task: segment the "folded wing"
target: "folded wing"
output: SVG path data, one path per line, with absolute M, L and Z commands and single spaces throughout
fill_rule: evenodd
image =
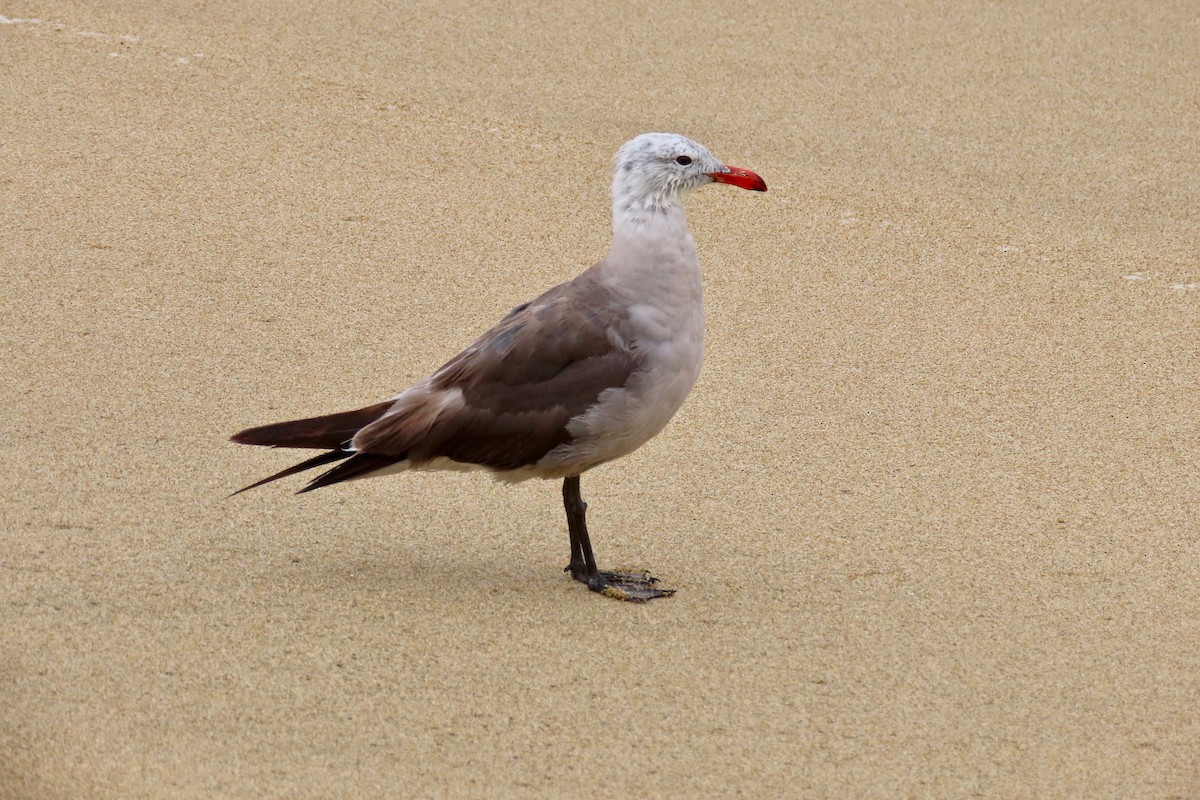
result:
M 444 460 L 504 472 L 534 466 L 544 455 L 572 440 L 566 424 L 595 405 L 606 390 L 623 387 L 638 368 L 638 353 L 617 334 L 624 314 L 606 289 L 586 274 L 550 290 L 533 302 L 517 307 L 498 324 L 429 377 L 391 401 L 350 412 L 253 428 L 236 435 L 233 441 L 287 447 L 329 447 L 328 462 L 310 458 L 311 467 L 342 458 L 343 462 L 306 485 L 304 491 L 402 466 L 440 465 Z M 267 480 L 285 476 L 306 467 L 299 465 Z

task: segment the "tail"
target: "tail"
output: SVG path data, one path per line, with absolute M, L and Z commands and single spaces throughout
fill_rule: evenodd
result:
M 357 453 L 348 447 L 350 441 L 359 430 L 385 414 L 394 405 L 392 400 L 351 411 L 304 419 L 271 424 L 244 430 L 231 437 L 231 441 L 242 444 L 289 448 L 321 448 L 329 451 L 303 461 L 236 491 L 230 497 L 265 484 L 311 469 L 347 459 L 350 461 L 324 473 L 309 483 L 301 492 L 364 475 L 389 463 L 400 461 L 403 457 L 375 456 Z
M 393 401 L 389 400 L 356 410 L 309 418 L 271 424 L 247 429 L 232 436 L 231 440 L 235 443 L 290 448 L 340 449 L 362 428 L 384 415 L 393 406 Z

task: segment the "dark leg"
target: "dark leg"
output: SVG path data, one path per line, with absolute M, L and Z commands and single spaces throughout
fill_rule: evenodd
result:
M 581 499 L 579 475 L 564 479 L 563 496 L 570 537 L 571 561 L 566 569 L 574 579 L 584 583 L 592 590 L 618 599 L 641 602 L 674 594 L 674 589 L 655 587 L 659 580 L 652 577 L 646 572 L 624 573 L 599 571 L 595 560 L 586 526 L 586 514 L 587 504 Z
M 570 571 L 575 578 L 587 581 L 580 576 L 597 573 L 597 568 L 586 527 L 586 516 L 587 504 L 582 500 L 580 492 L 580 478 L 576 476 L 564 479 L 563 496 L 569 531 L 571 554 L 571 561 L 566 571 Z

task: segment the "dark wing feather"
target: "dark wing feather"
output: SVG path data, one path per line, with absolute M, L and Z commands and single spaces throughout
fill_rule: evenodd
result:
M 366 407 L 350 411 L 303 419 L 270 424 L 243 430 L 230 438 L 235 443 L 292 448 L 317 448 L 326 449 L 339 448 L 351 439 L 359 430 L 378 419 L 392 407 L 394 401 L 389 400 Z
M 346 453 L 352 457 L 314 479 L 296 493 L 304 493 L 333 484 L 359 477 L 364 477 L 380 469 L 403 460 L 404 456 L 382 456 L 370 454 L 356 453 L 352 454 Z
M 353 453 L 349 451 L 336 450 L 323 453 L 282 470 L 266 478 L 262 479 L 231 493 L 230 497 L 274 481 L 311 469 L 351 457 Z
M 285 447 L 321 447 L 333 450 L 287 469 L 247 488 L 338 460 L 344 461 L 304 486 L 303 492 L 366 475 L 407 459 L 416 465 L 440 457 L 506 471 L 532 465 L 556 447 L 572 440 L 566 424 L 593 406 L 604 391 L 624 386 L 640 364 L 635 349 L 611 333 L 625 321 L 624 313 L 609 292 L 586 272 L 574 280 L 551 289 L 536 300 L 515 308 L 498 324 L 433 374 L 423 389 L 425 401 L 385 416 L 397 403 L 388 401 L 354 411 L 252 428 L 233 436 L 234 442 Z M 461 403 L 446 402 L 455 389 L 461 393 Z M 354 439 L 354 451 L 344 449 L 345 442 Z
M 354 453 L 343 448 L 360 429 L 381 417 L 395 402 L 390 400 L 360 409 L 316 417 L 271 424 L 243 430 L 230 438 L 236 443 L 289 448 L 329 448 L 329 452 L 317 455 L 236 491 L 231 496 L 304 471 L 352 457 Z
M 605 390 L 624 386 L 639 364 L 635 351 L 609 334 L 625 319 L 608 291 L 585 273 L 573 281 L 553 288 L 536 300 L 517 309 L 431 376 L 430 392 L 461 391 L 463 404 L 436 412 L 425 408 L 386 418 L 364 429 L 354 440 L 359 452 L 385 455 L 403 453 L 415 463 L 441 457 L 500 470 L 510 470 L 534 464 L 548 452 L 571 439 L 566 423 L 590 408 Z

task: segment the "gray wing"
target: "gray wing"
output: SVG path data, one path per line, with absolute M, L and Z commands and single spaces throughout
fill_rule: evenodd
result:
M 432 375 L 428 384 L 431 401 L 366 427 L 354 441 L 360 454 L 419 462 L 438 457 L 505 470 L 532 465 L 557 446 L 572 441 L 566 424 L 592 406 L 606 389 L 624 387 L 640 363 L 635 349 L 615 335 L 625 316 L 608 291 L 585 273 L 573 281 L 554 288 L 528 304 L 517 307 L 498 324 Z M 455 390 L 461 393 L 461 402 L 445 402 Z

